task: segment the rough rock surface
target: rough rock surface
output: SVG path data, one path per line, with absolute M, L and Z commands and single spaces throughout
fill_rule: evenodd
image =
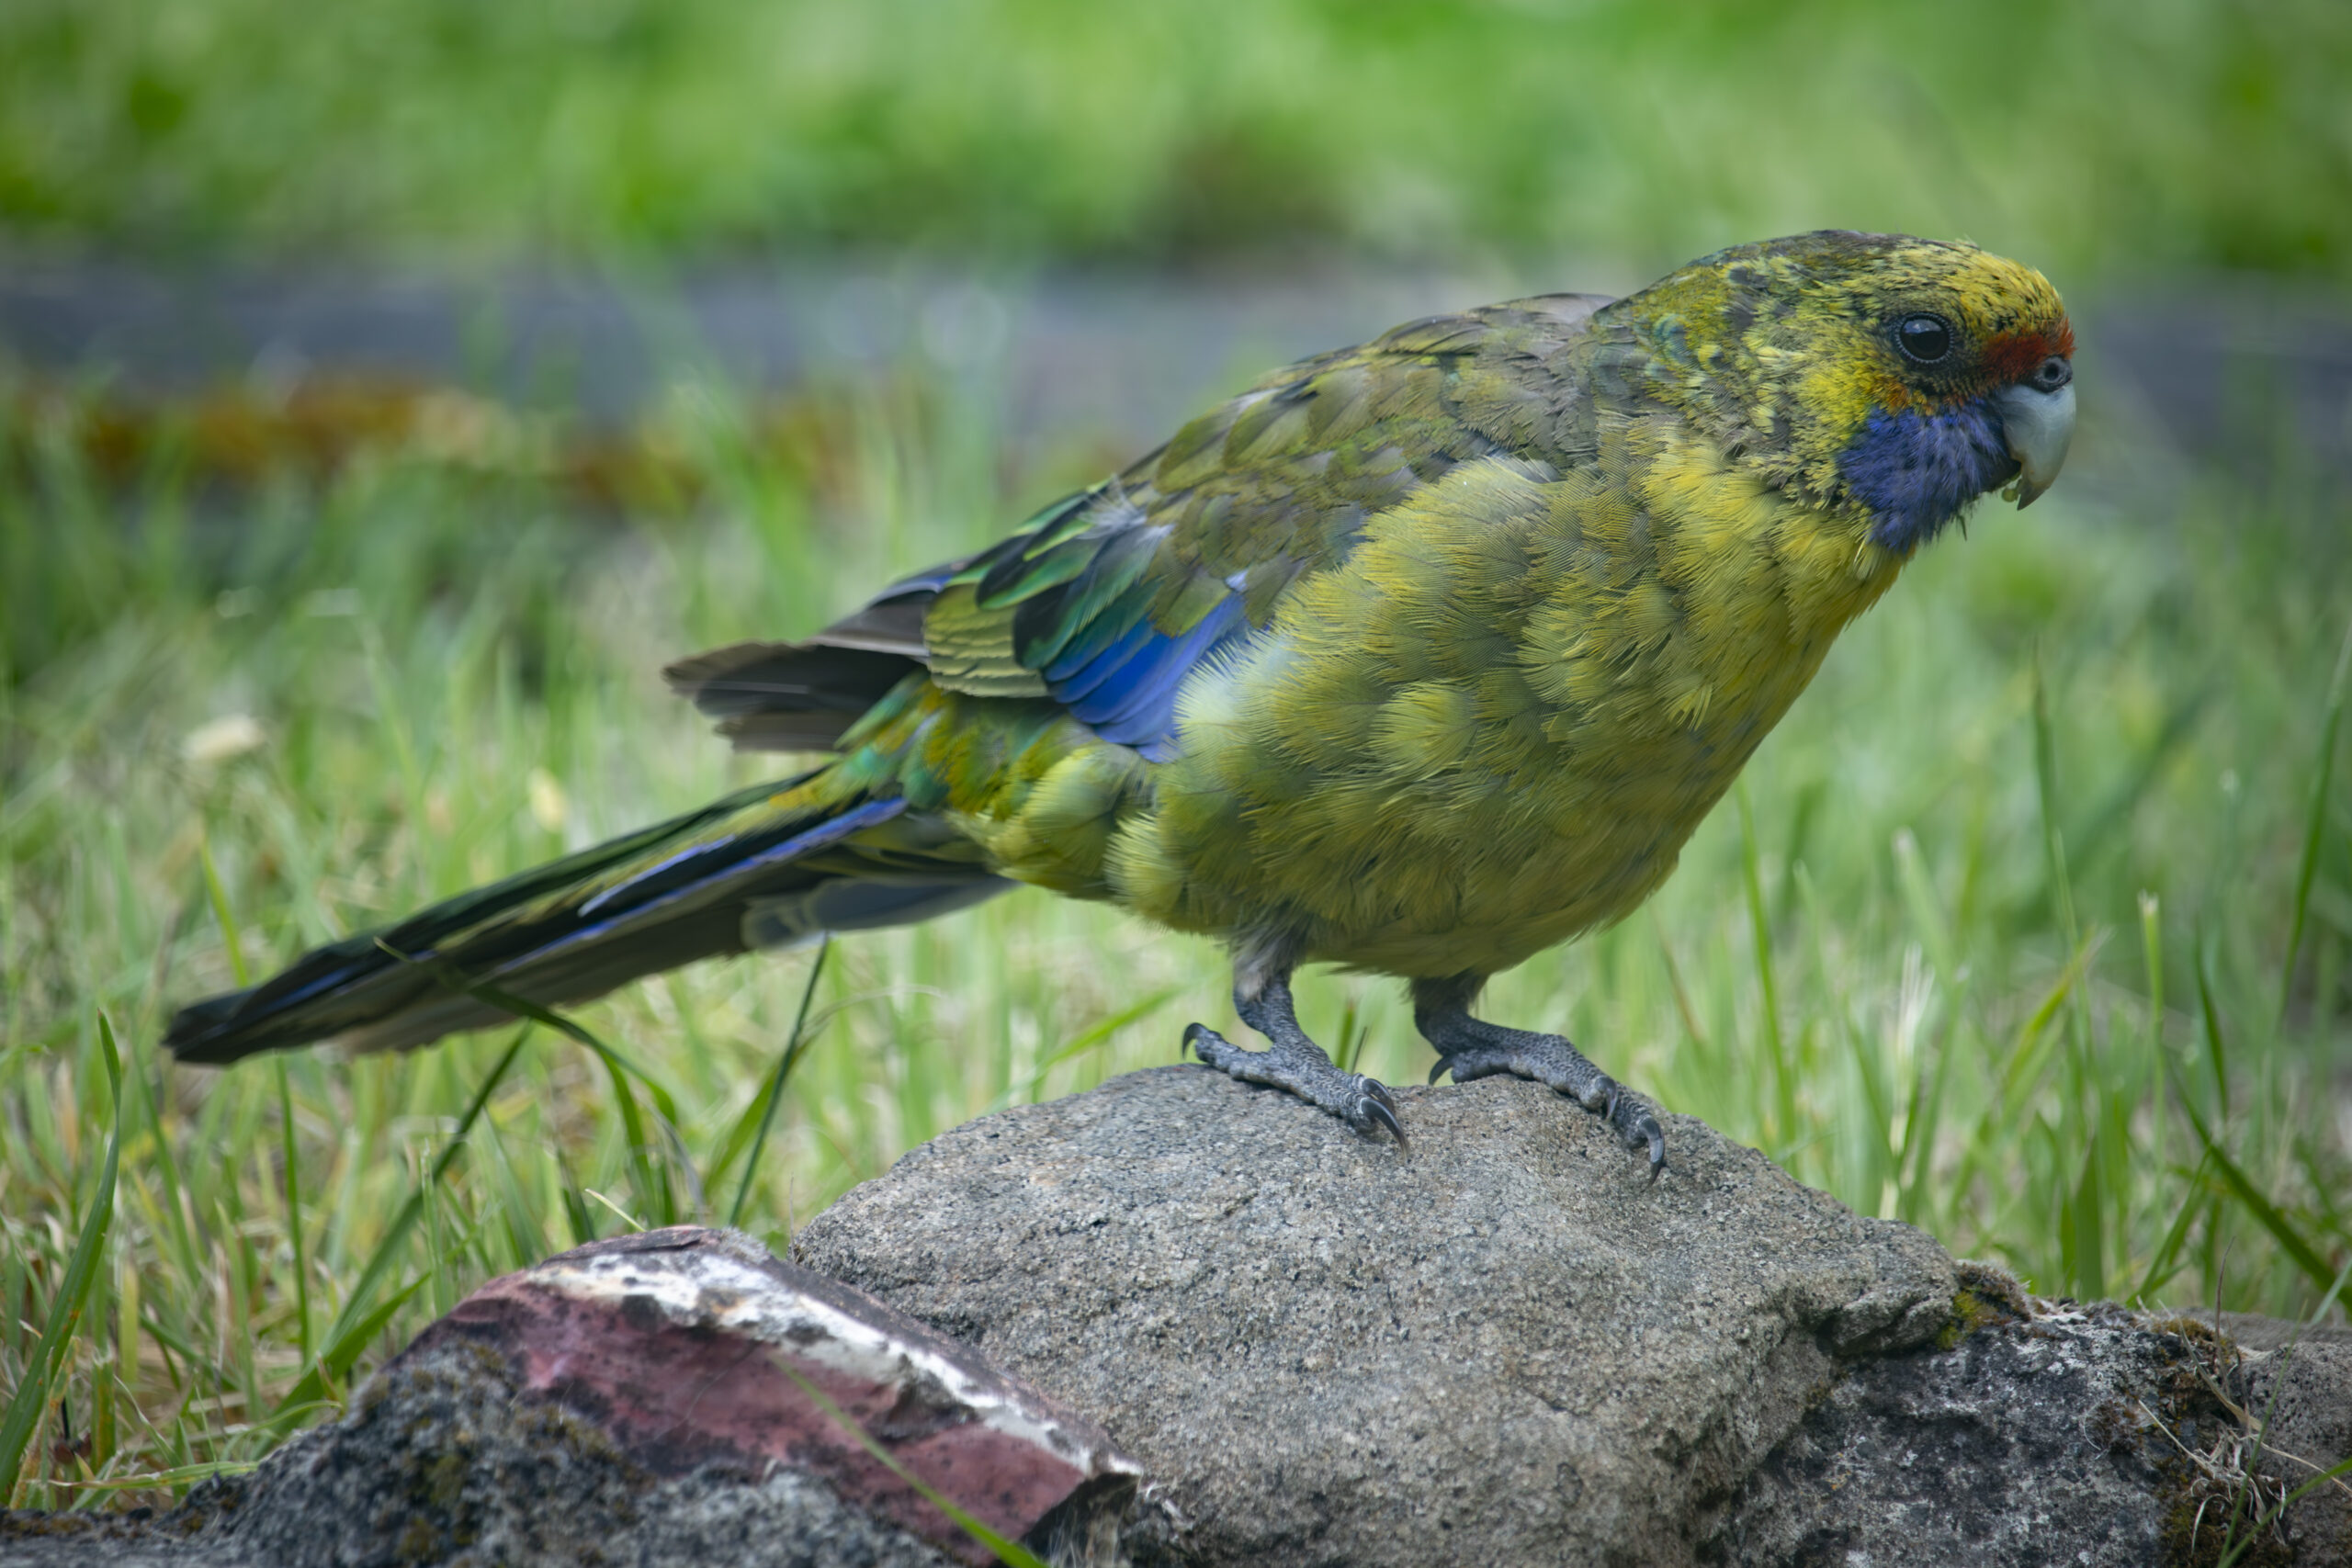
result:
M 2248 1359 L 2231 1381 L 2231 1392 L 2245 1416 L 2264 1429 L 2264 1450 L 2252 1458 L 2251 1467 L 2274 1483 L 2272 1489 L 2291 1492 L 2313 1481 L 2315 1473 L 2352 1457 L 2352 1337 L 2339 1334 Z M 2278 1532 L 2298 1563 L 2352 1564 L 2352 1475 L 2319 1485 L 2285 1512 Z
M 947 1331 L 1107 1427 L 1157 1482 L 1157 1551 L 1211 1563 L 1685 1563 L 1713 1532 L 1732 1495 L 1834 1381 L 1841 1358 L 1922 1344 L 1947 1325 L 1956 1278 L 1941 1248 L 1910 1227 L 1861 1218 L 1690 1118 L 1669 1118 L 1670 1171 L 1654 1186 L 1596 1121 L 1546 1089 L 1509 1078 L 1397 1094 L 1413 1150 L 1355 1137 L 1289 1097 L 1184 1066 L 1131 1075 L 1086 1095 L 988 1118 L 935 1139 L 818 1217 L 796 1244 L 796 1257 Z
M 1963 1299 L 1971 1323 L 1955 1323 L 1944 1348 L 1854 1363 L 1802 1426 L 1751 1478 L 1702 1561 L 1747 1568 L 1965 1562 L 1973 1568 L 2120 1567 L 2218 1562 L 2227 1543 L 2245 1543 L 2241 1563 L 2352 1565 L 2352 1495 L 2324 1487 L 2264 1529 L 2255 1517 L 2313 1473 L 2310 1455 L 2321 1469 L 2352 1450 L 2352 1346 L 2325 1340 L 2255 1352 L 2193 1318 L 2137 1316 L 2111 1304 L 2028 1303 L 2009 1287 L 2015 1314 Z M 2236 1325 L 2283 1344 L 2294 1326 L 2240 1316 Z M 2254 1439 L 2276 1386 L 2280 1392 L 2262 1454 Z
M 2352 1449 L 2352 1337 L 2257 1319 L 2137 1316 L 2111 1305 L 2034 1303 L 1997 1269 L 1952 1262 L 1917 1232 L 1860 1218 L 1685 1118 L 1670 1122 L 1674 1167 L 1656 1188 L 1591 1120 L 1548 1091 L 1506 1079 L 1403 1095 L 1414 1151 L 1359 1139 L 1294 1101 L 1197 1069 L 1170 1069 L 971 1124 L 915 1153 L 813 1223 L 799 1250 L 962 1342 L 718 1234 L 685 1230 L 616 1239 L 493 1283 L 418 1339 L 336 1427 L 302 1436 L 249 1477 L 208 1484 L 173 1514 L 141 1523 L 0 1513 L 0 1567 L 228 1568 L 267 1563 L 710 1562 L 935 1568 L 976 1554 L 752 1361 L 780 1348 L 891 1450 L 1076 1565 L 1122 1562 L 1110 1524 L 1136 1480 L 1090 1416 L 1139 1455 L 1148 1474 L 1124 1547 L 1157 1564 L 1704 1563 L 1714 1568 L 2218 1564 L 2230 1540 L 2246 1568 L 2352 1568 L 2352 1489 L 2328 1483 L 2275 1520 L 2250 1522 Z
M 2004 1568 L 2074 1563 L 2120 1567 L 2164 1562 L 2164 1497 L 2185 1479 L 2172 1473 L 2183 1462 L 2154 1424 L 2212 1431 L 2222 1409 L 2201 1391 L 2188 1365 L 2196 1349 L 2177 1337 L 2146 1333 L 2118 1308 L 2092 1314 L 2061 1310 L 1967 1334 L 1948 1350 L 1890 1358 L 1853 1368 L 1748 1483 L 1704 1560 L 1747 1568 L 1788 1564 L 1964 1563 Z
M 184 1507 L 149 1522 L 0 1514 L 0 1566 L 94 1562 L 235 1568 L 249 1564 L 743 1564 L 779 1568 L 975 1568 L 995 1558 L 866 1448 L 848 1421 L 982 1522 L 1069 1565 L 1113 1564 L 1135 1472 L 1090 1423 L 1066 1416 L 954 1344 L 854 1291 L 784 1264 L 739 1235 L 683 1227 L 597 1243 L 490 1283 L 429 1328 L 364 1390 L 345 1421 L 298 1437 L 251 1475 L 199 1487 Z

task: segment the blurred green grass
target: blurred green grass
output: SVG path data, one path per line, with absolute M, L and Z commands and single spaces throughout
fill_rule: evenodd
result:
M 291 0 L 16 0 L 0 9 L 0 231 L 73 245 L 368 256 L 724 255 L 751 248 L 916 245 L 957 256 L 1171 257 L 1308 247 L 1444 261 L 1600 256 L 1645 276 L 1724 243 L 1827 225 L 1963 235 L 2040 264 L 2066 284 L 2222 266 L 2346 276 L 2352 255 L 2352 15 L 2338 0 L 1988 0 L 1967 7 L 1863 0 L 1647 5 L 1627 0 L 398 0 L 324 7 Z
M 580 1010 L 578 1021 L 645 1076 L 631 1079 L 577 1043 L 538 1029 L 491 1084 L 512 1033 L 349 1063 L 311 1052 L 221 1074 L 172 1069 L 153 1044 L 170 1005 L 266 970 L 309 945 L 776 771 L 776 760 L 730 756 L 653 673 L 676 651 L 809 626 L 893 571 L 973 547 L 1078 473 L 1006 471 L 990 388 L 915 368 L 826 395 L 834 461 L 822 477 L 752 439 L 745 408 L 714 394 L 669 435 L 708 484 L 685 513 L 580 512 L 544 478 L 453 465 L 431 444 L 389 443 L 246 489 L 199 485 L 164 441 L 128 477 L 94 470 L 65 417 L 31 423 L 0 470 L 0 570 L 7 618 L 0 709 L 0 1387 L 22 1387 L 98 1182 L 115 1118 L 101 1021 L 123 1043 L 119 1197 L 18 1498 L 58 1506 L 153 1495 L 117 1485 L 252 1459 L 294 1425 L 326 1415 L 370 1364 L 481 1280 L 622 1224 L 726 1217 L 812 961 L 807 953 L 695 967 Z M 2056 1293 L 2302 1312 L 2351 1252 L 2352 790 L 2322 775 L 2323 713 L 2352 607 L 2337 491 L 2188 475 L 2122 506 L 2079 484 L 2022 516 L 1996 506 L 1927 556 L 1847 638 L 1652 906 L 1618 928 L 1500 977 L 1495 1015 L 1569 1032 L 1631 1083 L 1767 1152 L 1865 1212 L 1903 1217 Z M 1228 1024 L 1221 954 L 1105 910 L 1025 892 L 935 924 L 835 945 L 744 1216 L 770 1242 L 912 1145 L 986 1110 L 1175 1059 L 1184 1021 Z M 1303 987 L 1307 1024 L 1384 1078 L 1417 1080 L 1430 1062 L 1391 985 L 1325 976 Z M 2094 432 L 2086 463 L 2126 472 L 2145 454 Z

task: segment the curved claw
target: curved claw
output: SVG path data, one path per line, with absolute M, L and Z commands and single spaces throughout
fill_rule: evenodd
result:
M 1629 1148 L 1638 1151 L 1645 1147 L 1648 1155 L 1649 1179 L 1654 1184 L 1666 1169 L 1665 1140 L 1661 1125 L 1647 1106 L 1627 1095 L 1623 1101 L 1631 1108 L 1632 1113 L 1622 1125 L 1617 1122 L 1615 1103 L 1611 1106 L 1610 1122 L 1619 1128 L 1621 1137 Z
M 1665 1168 L 1665 1141 L 1662 1128 L 1646 1103 L 1617 1083 L 1604 1077 L 1599 1105 L 1585 1101 L 1587 1109 L 1596 1111 L 1607 1124 L 1616 1130 L 1623 1143 L 1631 1150 L 1647 1150 L 1650 1182 L 1655 1183 Z
M 1383 1087 L 1366 1079 L 1367 1093 L 1358 1101 L 1356 1121 L 1360 1126 L 1375 1122 L 1385 1127 L 1401 1150 L 1408 1146 L 1408 1137 Z

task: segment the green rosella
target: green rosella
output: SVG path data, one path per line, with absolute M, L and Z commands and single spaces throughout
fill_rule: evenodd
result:
M 1404 977 L 1420 1030 L 1456 1080 L 1512 1072 L 1566 1093 L 1663 1168 L 1657 1119 L 1564 1039 L 1486 1022 L 1469 1010 L 1487 976 L 1632 910 L 1672 871 L 1680 846 L 1816 671 L 1835 636 L 1979 495 L 2004 485 L 2025 505 L 2058 473 L 2073 426 L 2072 333 L 2058 296 L 2039 273 L 1964 244 L 1829 231 L 1721 251 L 1623 300 L 1555 294 L 1423 321 L 1272 373 L 1107 481 L 1047 507 L 989 550 L 910 577 L 805 642 L 740 645 L 681 662 L 668 675 L 741 747 L 832 753 L 832 761 L 311 953 L 269 982 L 181 1010 L 166 1040 L 181 1060 L 211 1064 L 333 1036 L 360 1049 L 415 1046 L 505 1016 L 450 978 L 564 1004 L 695 959 L 922 919 L 1024 884 L 1114 904 L 1230 947 L 1238 1013 L 1271 1047 L 1246 1051 L 1196 1023 L 1185 1039 L 1210 1066 L 1292 1092 L 1363 1130 L 1402 1132 L 1382 1085 L 1337 1067 L 1295 1021 L 1289 976 L 1311 962 Z

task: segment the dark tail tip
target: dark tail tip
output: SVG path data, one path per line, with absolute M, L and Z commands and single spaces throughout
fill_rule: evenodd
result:
M 222 1066 L 265 1051 L 296 1047 L 337 1035 L 368 1014 L 370 999 L 379 1010 L 396 1010 L 399 998 L 387 998 L 367 992 L 368 982 L 380 980 L 392 963 L 378 946 L 375 933 L 368 932 L 309 952 L 283 972 L 257 986 L 201 998 L 177 1010 L 167 1028 L 163 1043 L 179 1061 L 192 1065 Z M 360 993 L 355 1008 L 355 987 Z
M 237 1016 L 254 993 L 249 989 L 211 996 L 180 1009 L 172 1019 L 162 1042 L 178 1062 L 193 1065 L 224 1066 L 266 1047 L 266 1043 L 256 1041 L 235 1027 Z

